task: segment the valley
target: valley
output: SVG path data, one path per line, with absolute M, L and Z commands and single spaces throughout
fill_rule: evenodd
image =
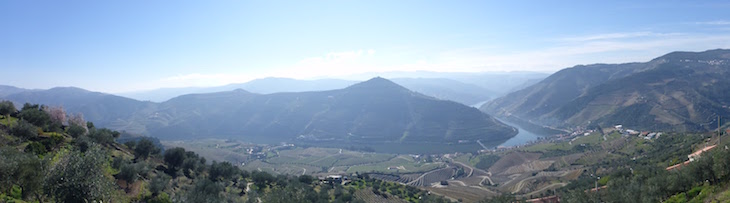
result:
M 679 1 L 304 1 L 134 1 L 9 1 L 0 1 L 0 185 L 0 203 L 127 203 L 645 203 L 730 203 L 730 4 L 728 0 Z
M 627 176 L 625 171 L 658 174 L 678 168 L 690 168 L 678 175 L 686 179 L 706 162 L 691 163 L 697 157 L 686 155 L 708 146 L 726 145 L 729 139 L 720 139 L 724 134 L 709 131 L 727 129 L 728 101 L 723 93 L 729 85 L 719 79 L 727 75 L 729 50 L 710 50 L 705 52 L 674 52 L 644 63 L 580 65 L 560 71 L 538 82 L 498 98 L 472 97 L 447 89 L 452 86 L 471 91 L 486 91 L 475 84 L 466 85 L 447 79 L 394 79 L 405 85 L 420 86 L 425 89 L 412 90 L 388 79 L 377 77 L 338 89 L 296 92 L 253 93 L 243 89 L 208 93 L 185 94 L 159 103 L 132 99 L 70 87 L 35 90 L 7 87 L 2 88 L 3 105 L 37 102 L 43 105 L 23 105 L 23 111 L 9 110 L 0 124 L 6 126 L 26 122 L 17 118 L 33 116 L 29 112 L 43 112 L 59 120 L 67 116 L 76 120 L 92 119 L 101 121 L 98 125 L 116 130 L 117 141 L 135 140 L 151 134 L 166 149 L 183 149 L 217 163 L 228 163 L 240 169 L 286 177 L 315 177 L 326 183 L 328 177 L 354 177 L 349 188 L 373 188 L 372 192 L 349 191 L 363 198 L 393 200 L 386 192 L 413 202 L 418 189 L 453 201 L 482 202 L 512 200 L 532 200 L 560 198 L 567 202 L 588 197 L 611 199 L 624 192 L 611 177 L 640 178 L 644 176 Z M 661 188 L 662 192 L 646 198 L 665 198 L 698 186 L 690 181 L 674 188 Z M 45 124 L 43 131 L 66 132 L 67 121 Z M 479 108 L 437 97 L 470 99 L 469 103 L 482 103 Z M 293 80 L 267 79 L 284 83 L 292 82 L 307 88 L 305 84 L 318 84 Z M 713 183 L 702 187 L 724 192 Z M 383 189 L 368 184 L 394 187 Z M 457 93 L 439 95 L 433 91 Z M 720 150 L 711 150 L 716 158 Z M 589 193 L 592 181 L 595 193 Z M 442 86 L 429 86 L 437 83 L 449 84 Z M 103 142 L 114 142 L 105 138 Z
M 166 147 L 184 147 L 211 159 L 240 164 L 244 170 L 263 171 L 275 174 L 302 175 L 306 174 L 316 177 L 323 177 L 334 174 L 349 176 L 357 174 L 366 174 L 370 177 L 382 180 L 421 188 L 454 200 L 460 199 L 466 202 L 474 202 L 508 193 L 524 199 L 550 196 L 562 188 L 593 173 L 606 173 L 616 167 L 614 163 L 646 156 L 653 146 L 656 138 L 684 136 L 680 134 L 670 134 L 651 139 L 628 133 L 619 129 L 604 129 L 605 133 L 593 132 L 560 140 L 550 139 L 510 148 L 496 148 L 478 152 L 462 153 L 406 154 L 355 151 L 344 148 L 324 148 L 291 144 L 275 145 L 255 145 L 232 140 L 207 140 L 163 142 Z M 693 151 L 698 143 L 694 143 L 692 147 L 682 151 Z
M 275 174 L 302 175 L 306 174 L 316 177 L 323 177 L 334 174 L 338 175 L 353 176 L 357 174 L 366 174 L 370 177 L 382 180 L 420 188 L 456 200 L 460 199 L 467 202 L 475 202 L 505 194 L 513 194 L 519 199 L 528 199 L 553 195 L 564 187 L 599 170 L 609 170 L 614 167 L 613 163 L 645 156 L 646 152 L 654 140 L 628 133 L 624 130 L 611 128 L 600 132 L 572 133 L 576 136 L 545 139 L 510 147 L 504 147 L 460 153 L 405 154 L 357 151 L 345 148 L 324 148 L 291 144 L 273 145 L 256 145 L 230 140 L 207 140 L 163 142 L 166 147 L 183 147 L 215 160 L 237 163 L 245 170 L 264 171 Z M 683 136 L 677 134 L 661 136 Z

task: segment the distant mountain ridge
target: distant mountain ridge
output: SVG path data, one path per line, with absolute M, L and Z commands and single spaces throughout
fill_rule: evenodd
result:
M 151 122 L 166 123 L 157 127 L 149 127 L 151 133 L 158 135 L 182 135 L 193 137 L 212 133 L 226 137 L 236 135 L 257 136 L 274 142 L 301 140 L 333 140 L 367 142 L 455 142 L 459 140 L 497 140 L 509 138 L 517 133 L 514 129 L 473 108 L 449 101 L 440 100 L 411 91 L 388 80 L 380 78 L 375 78 L 370 80 L 337 90 L 293 93 L 255 94 L 244 91 L 189 95 L 178 97 L 162 104 L 160 110 L 154 113 L 155 117 Z M 195 125 L 207 125 L 216 127 L 205 129 L 199 128 Z M 221 107 L 227 111 L 215 111 L 213 106 Z M 224 119 L 212 120 L 213 117 L 223 117 Z M 194 104 L 213 104 L 206 106 Z M 181 117 L 186 119 L 167 119 Z M 181 113 L 186 115 L 170 116 Z
M 523 72 L 491 73 L 451 73 L 418 72 L 414 73 L 382 73 L 392 75 L 392 77 L 385 77 L 400 85 L 412 90 L 441 99 L 455 101 L 467 105 L 473 105 L 524 87 L 534 84 L 548 75 L 544 73 Z M 179 95 L 228 91 L 236 89 L 244 89 L 253 93 L 266 94 L 286 92 L 324 91 L 328 90 L 341 89 L 362 81 L 358 80 L 328 79 L 302 80 L 287 78 L 270 77 L 252 80 L 248 82 L 214 87 L 199 87 L 165 88 L 152 90 L 122 93 L 118 93 L 118 95 L 144 101 L 163 102 Z M 380 77 L 376 75 L 372 77 Z
M 212 93 L 182 95 L 161 103 L 143 102 L 123 97 L 75 88 L 56 88 L 40 91 L 16 93 L 2 98 L 18 102 L 30 102 L 55 106 L 62 105 L 70 112 L 83 112 L 87 118 L 102 126 L 134 133 L 141 133 L 167 139 L 191 139 L 208 137 L 249 139 L 269 143 L 308 141 L 332 141 L 366 143 L 380 142 L 403 143 L 455 143 L 461 140 L 499 141 L 508 139 L 517 133 L 515 129 L 474 108 L 450 101 L 438 99 L 415 92 L 383 78 L 375 78 L 342 89 L 325 91 L 295 92 L 267 94 L 252 93 L 242 89 Z
M 612 64 L 603 64 L 573 67 L 559 71 L 540 82 L 527 88 L 494 100 L 480 107 L 483 111 L 496 115 L 514 118 L 540 125 L 556 126 L 564 128 L 594 124 L 606 126 L 618 124 L 633 128 L 651 130 L 702 131 L 711 130 L 717 127 L 717 117 L 730 117 L 730 83 L 726 80 L 730 75 L 730 50 L 719 49 L 702 52 L 673 52 L 644 63 Z
M 0 97 L 2 97 L 18 93 L 23 92 L 32 91 L 36 91 L 22 88 L 14 87 L 15 86 L 0 85 Z
M 344 88 L 358 82 L 356 81 L 333 79 L 305 80 L 300 80 L 285 78 L 268 77 L 254 80 L 244 83 L 231 84 L 214 87 L 194 87 L 172 88 L 166 88 L 144 91 L 121 93 L 118 95 L 139 100 L 146 100 L 156 102 L 163 102 L 175 97 L 187 94 L 209 93 L 216 92 L 229 91 L 237 89 L 243 89 L 254 93 L 265 94 L 284 92 L 295 92 L 320 91 Z

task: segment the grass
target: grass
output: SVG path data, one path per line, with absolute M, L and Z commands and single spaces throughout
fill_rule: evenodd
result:
M 473 163 L 469 162 L 472 160 L 473 155 L 470 153 L 464 153 L 466 154 L 461 154 L 455 157 L 454 156 L 454 160 L 462 163 L 467 164 L 471 166 L 473 166 L 477 163 Z
M 420 162 L 416 160 L 409 156 L 401 155 L 387 161 L 373 164 L 361 165 L 354 166 L 350 167 L 347 171 L 348 173 L 361 172 L 372 172 L 393 173 L 397 172 L 400 173 L 404 173 L 423 172 L 428 171 L 442 167 L 443 164 L 439 162 L 431 163 L 426 163 Z M 388 167 L 402 167 L 406 170 L 394 169 L 388 170 Z
M 584 136 L 580 137 L 574 141 L 573 140 L 573 145 L 588 144 L 596 144 L 602 142 L 603 142 L 603 136 L 597 133 L 594 133 L 588 136 Z
M 340 153 L 340 149 L 316 148 L 297 148 L 295 149 L 279 151 L 279 156 L 267 159 L 267 162 L 278 164 L 295 164 L 308 165 L 320 167 L 349 166 L 375 163 L 388 161 L 394 157 L 393 155 L 385 154 L 364 153 L 344 150 Z
M 573 147 L 566 142 L 562 142 L 558 143 L 543 143 L 534 145 L 520 149 L 529 152 L 543 152 L 548 151 L 561 150 L 565 151 L 569 150 Z
M 639 152 L 643 152 L 649 150 L 650 146 L 646 144 L 647 140 L 640 138 L 632 137 L 629 142 L 624 147 L 619 150 L 622 153 L 633 156 L 639 154 Z
M 10 127 L 11 127 L 17 123 L 18 119 L 19 118 L 11 117 L 7 118 L 3 116 L 1 117 L 0 118 L 0 124 Z
M 364 164 L 380 162 L 383 162 L 391 159 L 395 157 L 394 156 L 389 154 L 361 154 L 361 156 L 353 156 L 345 157 L 342 159 L 338 160 L 338 162 L 334 165 L 341 166 L 348 166 Z

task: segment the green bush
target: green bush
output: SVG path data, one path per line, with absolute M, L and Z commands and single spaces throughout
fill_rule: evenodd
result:
M 25 120 L 22 119 L 18 121 L 16 125 L 15 125 L 11 128 L 10 133 L 15 136 L 25 140 L 37 137 L 38 133 L 37 127 L 30 123 Z
M 87 133 L 87 129 L 82 126 L 76 125 L 72 125 L 68 128 L 67 133 L 70 135 L 74 138 L 76 138 Z
M 32 142 L 28 145 L 27 145 L 24 151 L 38 155 L 42 155 L 46 153 L 47 152 L 46 147 L 42 144 L 38 142 Z
M 156 196 L 155 196 L 147 201 L 149 203 L 172 203 L 172 201 L 169 196 L 168 194 L 163 192 Z

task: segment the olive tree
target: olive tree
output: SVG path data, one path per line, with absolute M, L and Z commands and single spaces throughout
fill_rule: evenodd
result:
M 17 110 L 13 103 L 9 101 L 3 101 L 1 102 L 0 103 L 0 115 L 2 115 L 9 119 L 9 115 L 12 113 L 16 112 Z
M 13 135 L 22 139 L 30 139 L 36 137 L 38 134 L 38 128 L 32 124 L 23 119 L 22 119 L 18 121 L 16 125 L 15 125 L 10 129 L 10 133 Z
M 112 178 L 104 173 L 107 162 L 107 153 L 97 145 L 92 143 L 85 152 L 77 151 L 73 151 L 61 157 L 54 165 L 50 166 L 49 171 L 44 184 L 44 191 L 57 202 L 110 202 L 112 193 L 114 186 L 112 182 Z
M 4 190 L 10 189 L 10 186 L 15 185 L 19 186 L 22 192 L 22 198 L 26 199 L 32 195 L 35 196 L 37 201 L 42 202 L 40 190 L 41 190 L 43 183 L 43 177 L 45 170 L 45 161 L 40 159 L 36 156 L 26 153 L 21 153 L 14 149 L 10 148 L 0 148 L 0 192 L 8 192 Z
M 135 159 L 140 159 L 144 160 L 148 158 L 151 154 L 158 154 L 160 150 L 157 146 L 155 146 L 151 139 L 147 138 L 142 138 L 134 145 Z

